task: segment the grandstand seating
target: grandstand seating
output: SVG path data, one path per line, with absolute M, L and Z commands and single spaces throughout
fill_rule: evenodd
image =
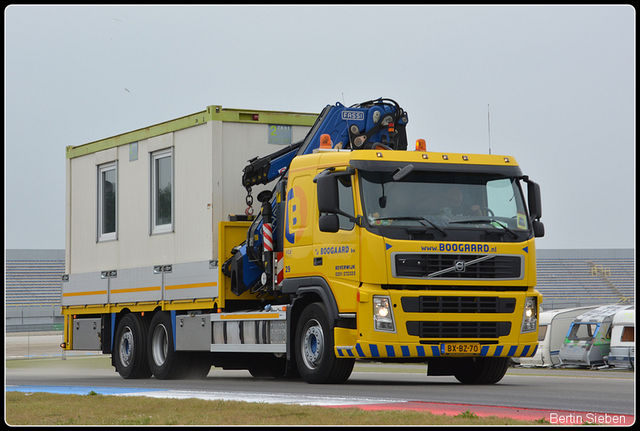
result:
M 542 259 L 537 260 L 537 288 L 546 299 L 579 299 L 600 300 L 604 303 L 615 303 L 623 301 L 633 303 L 635 296 L 635 260 L 631 258 L 576 258 Z
M 65 260 L 11 260 L 7 259 L 5 269 L 5 306 L 27 306 L 60 305 L 61 301 L 61 292 L 62 276 L 65 270 Z

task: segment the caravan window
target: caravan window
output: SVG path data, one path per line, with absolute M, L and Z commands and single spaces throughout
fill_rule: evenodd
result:
M 568 336 L 569 340 L 576 341 L 588 341 L 592 339 L 597 332 L 599 324 L 595 323 L 581 323 L 579 324 L 573 324 L 570 329 Z
M 626 342 L 633 342 L 635 341 L 634 334 L 634 327 L 632 326 L 625 326 L 623 329 L 620 342 L 621 341 Z

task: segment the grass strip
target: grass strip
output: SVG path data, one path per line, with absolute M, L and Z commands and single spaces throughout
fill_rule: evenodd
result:
M 91 392 L 86 395 L 72 395 L 41 393 L 6 392 L 5 419 L 8 425 L 216 425 L 531 425 L 548 423 L 544 421 L 524 421 L 501 417 L 480 417 L 471 412 L 454 416 L 436 415 L 423 411 L 400 410 L 378 411 L 369 411 L 358 408 L 335 408 L 281 404 L 191 399 L 160 399 L 156 398 L 108 396 Z

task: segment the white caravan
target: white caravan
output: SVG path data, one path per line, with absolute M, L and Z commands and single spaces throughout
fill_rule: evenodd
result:
M 627 310 L 622 310 L 615 314 L 612 325 L 613 326 L 611 340 L 609 355 L 606 359 L 608 365 L 618 368 L 635 368 L 635 309 L 629 309 Z
M 577 316 L 598 307 L 599 306 L 583 306 L 585 307 L 569 308 L 545 311 L 540 314 L 538 339 L 539 345 L 535 355 L 532 357 L 526 357 L 519 358 L 519 364 L 527 366 L 532 366 L 551 367 L 560 365 L 559 351 L 564 342 L 569 328 Z
M 564 365 L 573 365 L 591 367 L 605 365 L 604 357 L 609 354 L 611 338 L 611 327 L 614 315 L 618 312 L 633 307 L 632 305 L 617 305 L 612 305 L 602 306 L 584 313 L 576 317 L 569 329 L 567 335 L 559 353 L 560 359 Z

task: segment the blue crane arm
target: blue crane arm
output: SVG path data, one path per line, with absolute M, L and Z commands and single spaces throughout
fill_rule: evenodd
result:
M 299 155 L 309 154 L 320 147 L 320 137 L 325 134 L 330 136 L 333 148 L 357 150 L 374 148 L 381 145 L 385 148 L 395 150 L 407 150 L 407 141 L 405 128 L 408 121 L 407 113 L 393 100 L 381 98 L 346 107 L 339 103 L 325 107 L 304 139 L 264 157 L 251 159 L 243 171 L 242 184 L 248 190 L 247 203 L 252 204 L 251 187 L 255 185 L 263 185 L 283 176 L 294 158 Z M 264 221 L 261 213 L 254 220 L 247 233 L 247 241 L 234 249 L 234 256 L 225 262 L 222 268 L 224 274 L 232 279 L 231 289 L 234 294 L 239 295 L 250 289 L 254 291 L 269 290 L 268 285 L 273 282 L 272 269 L 268 268 L 271 258 L 265 258 L 263 247 L 263 231 Z M 263 201 L 263 210 L 267 204 L 273 214 L 269 222 L 281 232 L 283 220 L 278 220 L 277 206 L 270 196 Z M 282 244 L 277 244 L 279 235 L 275 235 L 276 248 Z M 265 275 L 269 283 L 264 283 L 261 277 Z
M 304 154 L 309 154 L 320 147 L 320 137 L 324 134 L 328 134 L 335 148 L 354 149 L 372 148 L 375 144 L 382 144 L 396 150 L 406 150 L 407 145 L 405 127 L 408 121 L 406 112 L 393 100 L 382 98 L 347 107 L 338 102 L 334 105 L 327 105 L 323 110 L 306 136 L 303 140 L 263 157 L 251 159 L 243 172 L 242 183 L 245 188 L 249 188 L 255 185 L 266 184 L 280 177 L 287 169 L 294 157 Z
M 267 184 L 280 176 L 290 164 L 303 142 L 304 141 L 300 141 L 267 156 L 260 158 L 256 158 L 249 160 L 249 164 L 244 168 L 243 172 L 242 183 L 244 187 L 248 189 L 254 185 L 263 184 Z

